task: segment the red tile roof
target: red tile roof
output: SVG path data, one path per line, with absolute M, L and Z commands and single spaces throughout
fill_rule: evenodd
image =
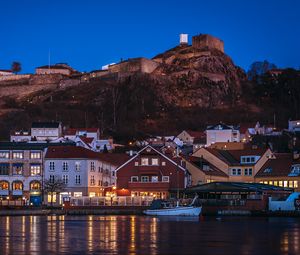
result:
M 50 146 L 47 151 L 47 152 L 45 156 L 46 159 L 98 159 L 98 160 L 107 162 L 113 165 L 118 166 L 125 162 L 130 158 L 127 154 L 107 153 L 103 153 L 95 152 L 85 148 L 78 146 L 61 146 L 53 147 L 55 146 Z
M 206 136 L 205 132 L 201 131 L 197 131 L 187 130 L 185 131 L 191 136 L 195 138 L 200 137 L 198 138 L 206 137 Z
M 268 159 L 268 160 L 262 167 L 256 175 L 255 177 L 277 177 L 285 176 L 285 177 L 289 175 L 291 171 L 291 166 L 294 164 L 300 164 L 300 160 L 295 160 L 293 159 L 293 155 L 290 153 L 275 153 L 275 158 Z

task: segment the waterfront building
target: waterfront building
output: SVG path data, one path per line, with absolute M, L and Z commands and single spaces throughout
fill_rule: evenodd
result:
M 116 169 L 117 183 L 117 194 L 121 195 L 142 196 L 150 196 L 162 198 L 169 197 L 171 193 L 175 194 L 190 185 L 190 174 L 186 169 L 183 162 L 180 157 L 174 157 L 171 155 L 164 154 L 150 145 L 147 145 L 133 156 L 127 161 Z
M 31 131 L 31 135 L 34 140 L 41 141 L 48 141 L 55 140 L 61 137 L 62 137 L 62 124 L 59 122 L 33 122 L 32 124 Z
M 78 197 L 87 196 L 91 197 L 100 196 L 104 196 L 108 192 L 112 192 L 116 184 L 116 177 L 115 170 L 121 163 L 125 162 L 129 157 L 125 154 L 100 153 L 81 147 L 61 146 L 55 147 L 50 146 L 45 156 L 45 179 L 54 182 L 59 179 L 63 181 L 66 186 L 65 190 L 59 194 L 55 194 L 54 197 L 53 202 L 57 204 L 62 204 L 64 196 L 71 197 L 69 196 Z M 51 197 L 48 193 L 45 202 L 50 204 Z
M 42 190 L 43 168 L 43 162 L 45 146 L 40 144 L 2 142 L 0 142 L 0 195 L 1 199 L 31 201 L 29 202 L 37 205 L 42 203 Z

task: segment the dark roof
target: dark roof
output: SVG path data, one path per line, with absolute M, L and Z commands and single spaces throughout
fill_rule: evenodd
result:
M 48 147 L 51 146 L 51 147 L 66 146 L 75 146 L 75 144 L 74 142 L 64 143 L 37 143 L 19 142 L 0 142 L 0 150 L 43 150 Z
M 198 192 L 196 193 L 217 192 L 259 192 L 278 191 L 288 191 L 292 192 L 294 190 L 293 189 L 281 187 L 270 185 L 258 183 L 253 183 L 233 182 L 211 182 L 213 183 L 209 183 L 195 186 L 187 189 L 186 192 L 189 193 Z
M 228 130 L 237 129 L 237 128 L 223 124 L 224 123 L 220 123 L 215 125 L 209 126 L 208 125 L 207 130 Z
M 69 66 L 65 64 L 56 64 L 54 65 L 49 65 L 51 66 L 47 65 L 41 66 L 40 67 L 36 67 L 36 69 L 66 69 L 72 71 L 74 70 Z
M 184 157 L 186 160 L 196 167 L 206 175 L 218 176 L 227 177 L 229 176 L 226 174 L 218 168 L 204 159 L 199 157 L 191 156 L 187 156 L 189 157 Z M 205 170 L 203 169 L 203 165 L 205 165 L 209 166 L 209 170 Z
M 201 131 L 186 130 L 187 133 L 192 137 L 197 138 L 201 138 L 206 137 L 206 136 L 205 132 Z
M 0 69 L 0 71 L 5 72 L 11 72 L 12 74 L 12 70 L 8 70 Z
M 60 124 L 59 122 L 33 122 L 32 124 L 32 128 L 58 128 Z
M 300 164 L 300 160 L 295 160 L 293 159 L 293 155 L 290 153 L 275 153 L 274 156 L 276 157 L 268 159 L 266 163 L 264 164 L 256 175 L 255 177 L 279 177 L 283 176 L 287 177 L 291 172 L 291 166 L 294 164 Z
M 223 150 L 211 148 L 206 148 L 206 150 L 207 150 L 214 155 L 229 165 L 236 165 L 240 164 L 240 160 L 241 156 L 262 156 L 267 150 L 268 149 L 260 148 L 254 149 L 250 148 L 246 148 L 241 150 Z

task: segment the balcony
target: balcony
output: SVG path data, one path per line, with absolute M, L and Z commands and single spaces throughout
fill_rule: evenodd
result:
M 132 190 L 167 190 L 170 188 L 170 183 L 168 182 L 129 182 L 128 184 L 128 188 Z

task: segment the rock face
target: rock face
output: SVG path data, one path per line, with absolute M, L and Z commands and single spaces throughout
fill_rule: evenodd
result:
M 239 67 L 235 66 L 231 58 L 219 50 L 221 46 L 216 48 L 207 46 L 200 47 L 199 41 L 195 46 L 181 45 L 167 51 L 154 57 L 153 60 L 162 64 L 151 74 L 160 80 L 160 76 L 167 78 L 170 88 L 169 90 L 163 91 L 173 97 L 175 104 L 182 107 L 189 106 L 212 107 L 218 107 L 225 104 L 231 104 L 238 99 L 241 92 L 241 84 L 246 80 L 246 76 L 243 70 Z

